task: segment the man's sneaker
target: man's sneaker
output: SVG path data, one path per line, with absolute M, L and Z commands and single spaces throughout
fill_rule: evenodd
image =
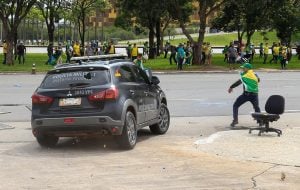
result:
M 238 124 L 238 121 L 235 120 L 234 119 L 230 125 L 231 127 L 235 127 L 236 124 Z

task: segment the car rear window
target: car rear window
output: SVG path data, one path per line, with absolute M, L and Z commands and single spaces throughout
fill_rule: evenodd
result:
M 81 71 L 73 71 L 57 73 L 53 73 L 46 75 L 46 76 L 40 87 L 42 88 L 51 89 L 61 88 L 80 87 L 84 87 L 100 85 L 104 85 L 110 83 L 110 73 L 108 69 L 104 69 L 104 70 Z

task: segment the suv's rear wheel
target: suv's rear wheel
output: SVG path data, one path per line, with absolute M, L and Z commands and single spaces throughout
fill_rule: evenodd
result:
M 121 147 L 125 149 L 133 149 L 136 144 L 137 138 L 136 121 L 134 114 L 132 112 L 128 111 L 126 114 L 125 122 L 121 136 L 117 136 L 117 141 L 120 146 Z
M 39 136 L 36 138 L 38 143 L 43 147 L 54 147 L 57 143 L 59 139 L 60 138 L 52 135 L 42 135 L 40 136 Z
M 167 107 L 164 103 L 162 103 L 160 109 L 159 118 L 159 122 L 156 124 L 150 126 L 150 129 L 152 133 L 157 134 L 165 134 L 167 131 L 169 127 L 170 122 L 170 118 L 169 111 Z

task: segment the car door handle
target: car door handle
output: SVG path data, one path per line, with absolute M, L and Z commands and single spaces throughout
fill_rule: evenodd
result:
M 135 93 L 135 91 L 133 90 L 129 90 L 129 91 L 133 96 Z

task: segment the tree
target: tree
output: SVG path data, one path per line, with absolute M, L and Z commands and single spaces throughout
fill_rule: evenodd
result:
M 159 53 L 158 49 L 159 49 L 161 41 L 161 17 L 165 15 L 167 9 L 168 1 L 169 0 L 118 0 L 118 6 L 123 16 L 126 16 L 130 18 L 134 21 L 134 24 L 140 24 L 140 25 L 149 29 L 149 45 L 150 49 L 149 54 L 149 58 L 154 58 L 156 53 Z M 154 39 L 155 35 L 157 39 L 156 41 L 156 45 L 155 47 Z
M 36 0 L 1 0 L 0 3 L 0 19 L 2 20 L 3 26 L 4 39 L 6 39 L 8 47 L 7 60 L 6 60 L 8 65 L 13 65 L 13 58 L 14 52 L 13 54 L 14 45 L 16 45 L 18 28 L 21 22 L 26 16 L 30 10 L 33 5 L 35 4 Z
M 209 15 L 219 8 L 226 1 L 222 0 L 199 0 L 195 1 L 193 0 L 174 0 L 172 1 L 170 0 L 170 5 L 169 9 L 171 14 L 173 18 L 178 20 L 183 32 L 191 43 L 193 47 L 193 64 L 200 64 L 201 62 L 201 58 L 202 46 L 204 39 L 205 31 L 207 24 L 207 19 Z M 193 2 L 196 2 L 198 5 L 198 15 L 200 19 L 198 36 L 198 40 L 196 41 L 193 39 L 189 33 L 186 28 L 186 23 L 187 19 L 192 12 L 193 11 L 188 11 Z
M 31 28 L 28 27 L 27 31 L 28 30 L 29 30 L 31 34 L 32 39 L 39 39 L 38 33 L 39 35 L 39 30 L 42 30 L 43 28 L 44 19 L 41 12 L 37 7 L 33 6 L 29 12 L 26 17 L 27 22 L 28 20 L 28 24 L 29 26 L 29 22 L 30 20 L 32 24 Z M 37 24 L 36 27 L 36 31 L 35 29 L 36 36 L 34 36 L 34 26 L 35 22 Z M 38 24 L 40 21 L 42 24 L 42 25 L 40 28 Z M 25 32 L 24 30 L 23 32 Z
M 72 9 L 74 18 L 76 18 L 77 26 L 78 24 L 78 29 L 81 41 L 81 43 L 83 46 L 85 41 L 86 23 L 86 19 L 98 9 L 98 10 L 102 10 L 106 8 L 108 6 L 107 1 L 103 0 L 74 0 L 72 3 Z
M 284 43 L 290 44 L 291 40 L 292 34 L 300 30 L 300 0 L 281 0 L 283 1 L 278 1 L 274 2 L 274 7 L 276 7 L 276 11 L 272 12 L 271 16 L 272 20 L 272 26 L 277 32 L 277 37 Z
M 223 9 L 220 13 L 219 16 L 215 18 L 212 22 L 212 28 L 213 28 L 224 31 L 225 32 L 230 32 L 237 31 L 238 36 L 238 40 L 241 45 L 243 37 L 245 33 L 245 32 L 243 29 L 243 18 L 240 10 L 239 9 L 238 4 L 234 2 L 232 3 L 227 2 L 226 4 L 225 2 Z
M 49 43 L 54 43 L 54 36 L 55 26 L 55 22 L 59 23 L 59 12 L 60 12 L 63 5 L 66 6 L 67 3 L 68 5 L 68 1 L 62 0 L 39 0 L 37 4 L 45 20 L 48 32 L 48 35 Z
M 247 37 L 247 44 L 251 43 L 251 38 L 256 30 L 265 29 L 270 27 L 270 13 L 274 11 L 277 15 L 276 9 L 274 5 L 274 1 L 264 0 L 242 0 L 238 1 L 230 0 L 225 3 L 223 8 L 221 12 L 222 14 L 213 22 L 213 26 L 219 29 L 230 32 L 233 31 L 238 31 L 238 39 L 241 44 L 242 38 L 245 33 Z

